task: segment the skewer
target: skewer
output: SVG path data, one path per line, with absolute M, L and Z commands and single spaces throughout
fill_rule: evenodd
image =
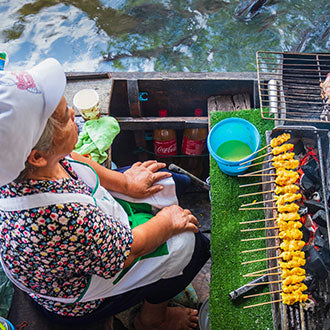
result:
M 250 275 L 259 273 L 266 272 L 270 270 L 278 269 L 281 267 L 279 266 L 274 266 L 276 267 L 272 267 L 257 271 L 253 272 L 243 275 L 243 277 L 246 275 Z
M 257 153 L 258 153 L 263 150 L 270 146 L 270 144 L 267 145 L 259 149 L 252 153 L 248 156 L 246 157 L 249 157 Z
M 240 175 L 237 176 L 239 177 L 247 177 L 253 174 L 255 174 L 267 171 L 274 169 L 276 168 L 272 166 L 272 167 L 265 168 L 263 169 L 248 173 Z
M 244 187 L 248 187 L 257 185 L 264 184 L 275 183 L 274 179 L 273 181 L 269 181 L 263 182 L 262 181 L 260 182 L 248 184 L 238 186 L 241 188 Z
M 244 194 L 238 196 L 239 198 L 252 196 L 256 195 L 270 193 L 272 193 L 276 190 L 267 190 L 269 191 L 256 192 L 252 193 Z
M 274 199 L 270 200 L 266 200 L 255 202 L 250 203 L 246 204 L 242 204 L 241 207 L 243 207 L 255 205 L 266 203 L 271 202 L 275 202 L 276 200 L 277 199 Z
M 277 209 L 277 207 L 257 207 L 255 208 L 240 208 L 238 209 L 244 211 L 253 210 L 262 210 L 273 209 Z
M 270 275 L 268 276 L 276 275 L 280 275 L 283 273 L 265 273 L 261 275 Z M 242 277 L 260 277 L 260 274 L 254 274 L 250 275 L 246 275 Z
M 274 152 L 270 151 L 272 152 L 269 152 L 260 156 L 254 158 L 254 160 L 259 159 L 268 155 L 272 154 Z M 245 164 L 251 161 L 252 160 L 248 160 L 248 161 L 243 162 L 239 164 L 240 166 Z
M 280 228 L 277 226 L 273 226 L 275 227 L 269 227 L 255 228 L 243 229 L 239 231 L 242 232 L 247 232 L 254 231 L 263 230 L 272 229 L 276 229 Z
M 258 240 L 268 239 L 279 238 L 281 237 L 279 236 L 269 236 L 267 237 L 260 237 L 256 238 L 242 239 L 240 240 L 243 242 Z
M 248 308 L 260 306 L 262 305 L 275 303 L 282 302 L 282 299 L 278 299 L 280 300 L 277 300 L 266 302 L 253 305 L 246 306 L 242 307 L 246 309 L 247 308 Z
M 266 218 L 264 219 L 256 220 L 252 220 L 243 222 L 239 222 L 239 224 L 249 224 L 253 223 L 264 222 L 269 220 L 270 221 L 278 219 L 276 218 Z
M 267 284 L 280 283 L 283 281 L 281 280 L 278 280 L 274 281 L 265 282 L 257 283 L 249 283 L 244 286 L 250 286 L 263 285 Z
M 274 256 L 276 257 L 270 257 L 261 259 L 248 261 L 246 262 L 242 262 L 241 264 L 243 265 L 252 263 L 266 261 L 276 259 L 283 258 L 279 256 Z
M 260 296 L 271 294 L 279 293 L 283 291 L 281 290 L 278 290 L 274 291 L 268 292 L 256 294 L 244 296 L 243 298 L 250 298 Z
M 261 162 L 255 163 L 250 164 L 245 166 L 241 166 L 237 169 L 242 169 L 254 166 L 260 165 L 265 163 L 273 161 L 272 160 L 271 158 L 270 160 L 266 160 Z
M 270 247 L 260 248 L 250 250 L 246 250 L 240 252 L 242 253 L 246 253 L 255 252 L 267 250 L 277 248 L 279 248 L 279 246 L 274 246 Z
M 274 176 L 278 175 L 275 173 L 271 173 L 267 174 L 263 173 L 258 173 L 256 174 L 242 175 L 238 175 L 239 178 L 244 177 L 258 177 L 262 176 L 260 177 L 269 176 Z
M 290 134 L 287 134 L 285 133 L 276 138 L 272 139 L 271 143 L 261 148 L 249 155 L 250 156 L 251 156 L 269 147 L 271 147 L 273 148 L 281 145 L 290 139 Z

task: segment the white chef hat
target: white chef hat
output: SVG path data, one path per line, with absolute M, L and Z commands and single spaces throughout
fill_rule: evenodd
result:
M 63 95 L 66 84 L 66 79 L 64 71 L 62 67 L 58 61 L 52 58 L 48 58 L 39 64 L 28 70 L 11 72 L 9 71 L 0 71 L 0 186 L 8 183 L 18 177 L 19 173 L 25 168 L 25 163 L 29 154 L 38 141 L 45 127 L 47 121 L 59 103 Z

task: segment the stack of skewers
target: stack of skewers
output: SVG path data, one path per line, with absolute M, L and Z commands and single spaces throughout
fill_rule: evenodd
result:
M 301 251 L 305 244 L 301 239 L 303 235 L 300 229 L 302 225 L 298 211 L 300 207 L 296 204 L 302 197 L 299 191 L 299 186 L 295 184 L 299 176 L 295 169 L 299 166 L 299 161 L 294 159 L 294 153 L 292 152 L 294 145 L 286 142 L 291 138 L 290 134 L 284 133 L 271 141 L 270 146 L 273 150 L 266 155 L 272 154 L 272 166 L 265 169 L 242 175 L 239 177 L 256 176 L 275 176 L 274 180 L 263 182 L 262 183 L 275 183 L 275 189 L 271 191 L 258 192 L 257 194 L 273 193 L 275 197 L 271 200 L 250 203 L 241 205 L 240 210 L 271 209 L 275 209 L 276 217 L 269 219 L 265 219 L 243 222 L 241 224 L 248 224 L 270 220 L 274 221 L 274 226 L 270 227 L 245 229 L 241 230 L 243 232 L 267 229 L 278 229 L 278 235 L 258 238 L 242 239 L 242 241 L 249 241 L 261 239 L 279 238 L 281 243 L 272 247 L 243 251 L 241 253 L 253 252 L 262 250 L 275 249 L 280 252 L 274 257 L 244 262 L 241 264 L 246 264 L 273 259 L 278 259 L 278 266 L 244 275 L 244 277 L 265 275 L 261 272 L 268 272 L 268 275 L 279 275 L 281 280 L 268 282 L 268 284 L 275 283 L 281 284 L 281 289 L 276 291 L 253 295 L 245 296 L 245 298 L 274 293 L 281 293 L 281 299 L 270 301 L 256 305 L 244 306 L 247 308 L 275 302 L 282 302 L 283 304 L 292 305 L 298 302 L 305 302 L 309 295 L 302 293 L 308 288 L 303 282 L 306 278 L 304 266 L 306 261 L 304 252 Z M 272 202 L 276 205 L 273 207 L 250 207 L 258 204 L 267 203 Z M 262 182 L 239 186 L 245 187 L 259 184 Z M 271 170 L 272 169 L 274 173 L 267 174 L 262 172 Z M 245 194 L 238 197 L 246 197 L 256 194 Z

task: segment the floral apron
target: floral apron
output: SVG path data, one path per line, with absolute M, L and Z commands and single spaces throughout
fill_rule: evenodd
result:
M 139 259 L 129 267 L 120 272 L 114 277 L 110 279 L 105 279 L 99 276 L 95 275 L 90 276 L 85 290 L 79 297 L 67 298 L 54 297 L 40 294 L 25 286 L 15 279 L 3 261 L 0 252 L 0 262 L 8 278 L 18 287 L 22 290 L 30 294 L 34 294 L 39 297 L 64 303 L 84 302 L 114 296 L 155 282 L 159 280 L 174 277 L 180 275 L 191 259 L 194 250 L 195 242 L 195 237 L 193 233 L 189 232 L 185 232 L 171 238 L 161 247 L 148 256 Z M 98 176 L 93 169 L 86 164 L 70 160 L 70 164 L 79 177 L 88 185 L 93 188 L 92 196 L 85 195 L 77 193 L 44 193 L 12 198 L 0 199 L 0 209 L 4 211 L 12 211 L 25 210 L 55 204 L 68 203 L 73 202 L 91 204 L 96 206 L 105 213 L 117 219 L 125 225 L 130 226 L 129 222 L 133 223 L 133 227 L 137 225 L 141 214 L 128 216 L 124 209 L 112 196 L 109 192 L 100 185 Z M 139 203 L 152 203 L 151 205 L 158 208 L 177 203 L 173 178 L 168 178 L 159 182 L 164 185 L 164 190 L 149 198 L 143 200 L 127 198 L 127 196 L 116 193 L 116 197 Z M 123 201 L 124 206 L 128 202 Z

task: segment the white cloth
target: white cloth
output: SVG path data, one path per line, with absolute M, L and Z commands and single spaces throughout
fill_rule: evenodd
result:
M 88 284 L 87 290 L 79 297 L 71 298 L 59 298 L 38 294 L 15 279 L 3 261 L 0 254 L 0 261 L 7 276 L 12 282 L 22 290 L 28 293 L 33 294 L 43 298 L 64 303 L 85 302 L 113 296 L 140 287 L 153 283 L 161 279 L 170 278 L 180 275 L 191 259 L 193 254 L 195 243 L 195 235 L 191 232 L 186 232 L 172 237 L 166 242 L 169 254 L 140 260 L 134 264 L 124 276 L 117 283 L 116 281 L 121 274 L 120 271 L 114 278 L 106 279 L 96 275 L 92 275 Z M 127 226 L 129 225 L 128 216 L 118 202 L 117 203 L 110 193 L 99 184 L 99 179 L 97 175 L 88 165 L 72 160 L 70 164 L 74 170 L 93 190 L 92 196 L 70 193 L 44 193 L 12 198 L 0 199 L 0 210 L 13 211 L 34 208 L 46 205 L 64 203 L 62 201 L 92 204 L 97 206 L 104 212 L 113 216 L 118 219 Z M 156 197 L 157 205 L 163 204 Z M 125 195 L 121 195 L 121 199 L 127 199 Z M 172 178 L 172 186 L 176 185 Z M 168 202 L 169 195 L 165 198 Z M 139 202 L 145 202 L 143 199 Z
M 0 176 L 0 186 L 8 183 L 15 179 L 25 167 L 25 162 L 29 154 L 38 141 L 45 127 L 47 121 L 59 103 L 63 95 L 66 84 L 66 78 L 62 67 L 56 59 L 49 58 L 29 70 L 13 72 L 7 71 L 0 71 Z

